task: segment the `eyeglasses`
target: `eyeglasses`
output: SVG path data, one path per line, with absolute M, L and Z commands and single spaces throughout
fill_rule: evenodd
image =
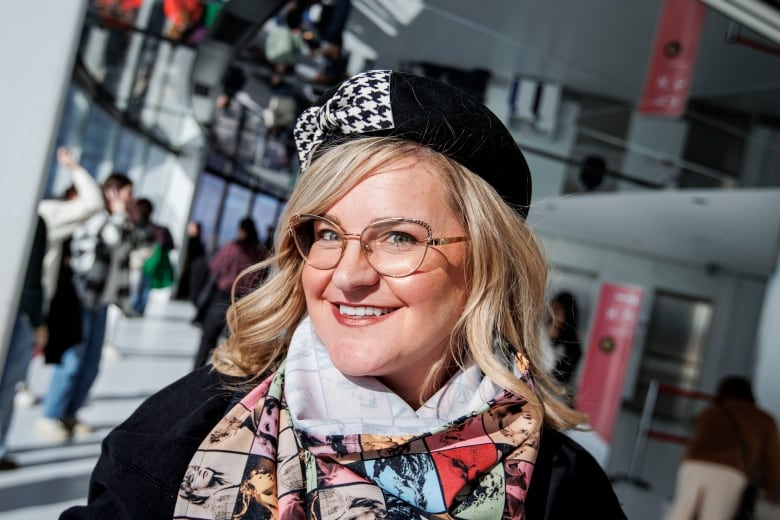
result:
M 433 238 L 430 226 L 423 221 L 399 217 L 382 219 L 372 223 L 363 229 L 360 234 L 345 233 L 338 225 L 323 217 L 309 214 L 299 214 L 291 217 L 290 232 L 301 255 L 306 263 L 315 269 L 326 270 L 335 268 L 341 259 L 349 239 L 359 240 L 361 252 L 374 270 L 381 275 L 391 277 L 405 277 L 415 272 L 423 262 L 429 246 L 436 246 L 465 241 L 467 237 Z

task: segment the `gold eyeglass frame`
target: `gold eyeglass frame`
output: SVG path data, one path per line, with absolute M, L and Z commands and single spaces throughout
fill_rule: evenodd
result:
M 429 247 L 468 241 L 468 236 L 433 238 L 431 226 L 422 220 L 403 217 L 390 217 L 377 220 L 365 227 L 359 234 L 342 232 L 343 228 L 332 221 L 320 215 L 306 214 L 296 214 L 290 219 L 289 232 L 298 251 L 306 264 L 318 270 L 328 270 L 333 269 L 340 263 L 346 249 L 347 240 L 359 240 L 361 252 L 370 266 L 380 275 L 395 278 L 401 278 L 409 276 L 416 272 L 424 261 Z M 425 249 L 418 264 L 409 272 L 405 274 L 396 275 L 383 273 L 371 262 L 370 255 L 372 251 L 370 245 L 364 242 L 362 236 L 368 228 L 388 222 L 404 222 L 418 224 L 425 228 L 427 232 L 427 238 L 423 241 L 417 241 L 417 244 L 425 245 Z M 302 249 L 295 230 L 297 222 L 304 219 L 318 220 L 323 221 L 339 230 L 338 234 L 342 239 L 340 255 L 331 267 L 319 267 L 312 264 Z

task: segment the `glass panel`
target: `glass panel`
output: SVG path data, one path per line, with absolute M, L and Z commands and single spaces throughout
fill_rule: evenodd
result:
M 80 160 L 81 164 L 97 178 L 101 180 L 110 173 L 113 163 L 108 153 L 112 148 L 112 143 L 115 133 L 119 128 L 118 123 L 101 108 L 93 104 L 88 115 L 83 142 L 83 148 Z
M 254 220 L 261 238 L 264 242 L 266 249 L 270 250 L 271 242 L 278 217 L 277 216 L 281 211 L 280 202 L 276 198 L 263 194 L 259 194 L 255 196 L 252 212 L 252 217 Z
M 141 143 L 136 133 L 124 127 L 120 133 L 117 143 L 114 159 L 115 170 L 123 172 L 129 172 L 134 161 L 136 146 Z
M 138 38 L 137 49 L 137 53 L 134 57 L 137 61 L 131 88 L 128 94 L 128 108 L 131 114 L 138 114 L 145 100 L 151 78 L 152 71 L 157 58 L 160 40 L 153 36 L 136 34 L 133 38 Z M 146 21 L 146 28 L 151 35 L 162 34 L 162 30 L 165 23 L 165 16 L 163 10 L 163 2 L 155 2 L 149 13 L 145 13 L 142 21 Z
M 129 120 L 141 124 L 143 132 L 152 134 L 166 142 L 173 143 L 181 132 L 183 121 L 192 117 L 187 114 L 192 63 L 196 55 L 193 47 L 196 42 L 192 33 L 201 27 L 202 15 L 193 26 L 186 27 L 179 42 L 160 40 L 165 25 L 171 25 L 165 14 L 162 1 L 150 0 L 131 2 L 107 2 L 103 0 L 92 2 L 86 19 L 79 50 L 86 75 L 101 103 L 114 105 Z
M 225 185 L 225 181 L 215 176 L 204 173 L 201 178 L 193 204 L 191 215 L 191 220 L 200 222 L 202 227 L 202 236 L 204 244 L 209 251 L 213 251 L 216 240 L 216 235 L 217 217 L 220 211 L 222 195 Z
M 71 185 L 71 175 L 64 168 L 60 168 L 56 159 L 56 147 L 63 146 L 71 147 L 82 140 L 83 122 L 89 111 L 89 101 L 83 93 L 70 85 L 65 101 L 61 121 L 57 133 L 56 145 L 51 154 L 49 166 L 49 175 L 44 192 L 44 197 L 58 197 L 64 194 L 65 190 Z M 80 147 L 73 152 L 80 154 Z
M 236 238 L 237 231 L 240 220 L 247 216 L 249 212 L 251 199 L 251 193 L 248 189 L 235 185 L 229 185 L 226 196 L 221 221 L 219 226 L 218 241 L 218 247 Z
M 166 150 L 150 143 L 143 170 L 140 176 L 140 180 L 136 182 L 137 192 L 145 194 L 146 197 L 151 199 L 156 203 L 161 200 L 168 183 L 168 178 L 170 174 L 169 159 L 170 153 Z

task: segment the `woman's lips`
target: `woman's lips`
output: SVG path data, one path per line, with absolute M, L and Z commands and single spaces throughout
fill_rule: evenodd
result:
M 367 305 L 358 306 L 335 303 L 337 304 L 332 304 L 333 314 L 336 320 L 343 325 L 354 326 L 374 324 L 386 319 L 398 308 L 390 307 L 367 306 Z

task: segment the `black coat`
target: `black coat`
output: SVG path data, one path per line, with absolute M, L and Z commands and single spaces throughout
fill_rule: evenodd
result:
M 74 274 L 70 267 L 68 259 L 70 255 L 70 238 L 63 243 L 63 249 L 58 274 L 56 289 L 49 306 L 47 321 L 49 336 L 48 341 L 44 349 L 45 363 L 50 364 L 59 364 L 64 353 L 71 347 L 81 342 L 83 338 L 82 323 L 82 305 L 73 280 Z
M 136 520 L 172 518 L 178 491 L 186 469 L 195 451 L 214 426 L 237 400 L 237 396 L 224 389 L 225 378 L 205 367 L 193 372 L 149 398 L 130 418 L 111 432 L 103 442 L 102 454 L 92 474 L 87 505 L 70 508 L 60 515 L 60 520 L 93 519 Z M 526 503 L 527 520 L 584 518 L 625 519 L 624 515 L 607 477 L 593 457 L 574 441 L 558 431 L 545 428 Z

